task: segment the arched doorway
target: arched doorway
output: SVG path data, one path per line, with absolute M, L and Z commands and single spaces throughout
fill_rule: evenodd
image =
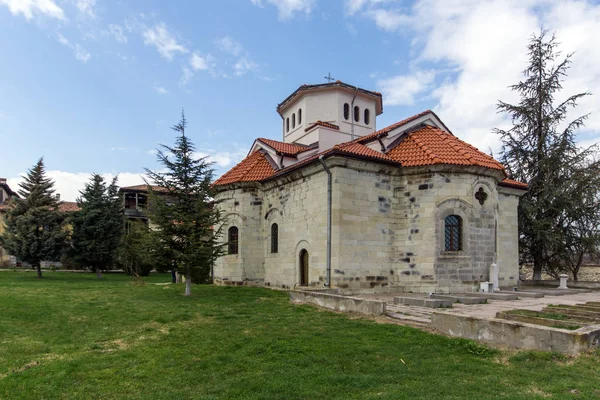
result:
M 309 255 L 307 250 L 303 249 L 300 252 L 299 256 L 300 260 L 299 259 L 300 271 L 300 285 L 302 286 L 306 286 L 308 285 L 309 277 Z

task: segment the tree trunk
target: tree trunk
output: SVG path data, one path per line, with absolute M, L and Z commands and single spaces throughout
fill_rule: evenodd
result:
M 98 279 L 102 279 L 102 272 L 100 268 L 96 268 L 96 274 Z
M 541 253 L 540 255 L 537 251 L 534 255 L 533 277 L 533 280 L 542 280 L 542 260 Z
M 185 296 L 190 296 L 191 294 L 191 275 L 188 271 L 186 274 L 186 280 L 185 285 L 186 283 L 185 292 Z
M 38 278 L 42 278 L 43 276 L 42 277 L 41 265 L 42 264 L 38 263 L 36 265 L 37 276 Z
M 573 276 L 573 280 L 576 281 L 578 280 L 578 273 L 581 267 L 581 265 L 583 261 L 584 252 L 580 252 L 577 262 L 576 266 L 573 268 L 572 272 Z

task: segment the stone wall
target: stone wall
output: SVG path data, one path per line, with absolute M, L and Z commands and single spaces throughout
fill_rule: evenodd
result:
M 333 174 L 331 286 L 344 289 L 395 288 L 408 291 L 456 292 L 477 290 L 479 281 L 489 280 L 489 267 L 494 261 L 499 265 L 501 286 L 516 285 L 518 270 L 517 208 L 519 191 L 497 187 L 496 182 L 503 177 L 500 171 L 471 167 L 401 168 L 354 159 L 333 157 L 326 160 Z M 292 289 L 300 282 L 299 252 L 305 248 L 309 253 L 309 286 L 324 287 L 326 276 L 326 242 L 327 176 L 320 164 L 315 164 L 302 170 L 263 184 L 248 185 L 219 193 L 220 207 L 230 216 L 229 225 L 236 224 L 240 230 L 240 254 L 221 257 L 215 268 L 215 282 L 223 284 L 259 284 Z M 449 215 L 459 215 L 463 221 L 462 251 L 446 252 L 444 248 L 444 218 Z M 271 253 L 271 226 L 275 222 L 279 228 L 279 252 Z M 480 188 L 485 192 L 486 197 L 483 206 L 474 196 Z

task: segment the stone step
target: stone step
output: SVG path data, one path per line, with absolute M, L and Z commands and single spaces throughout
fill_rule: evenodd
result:
M 520 298 L 543 298 L 545 295 L 543 293 L 527 291 L 514 291 L 516 292 L 512 292 L 510 293 L 515 294 Z
M 456 302 L 464 304 L 483 304 L 487 302 L 487 299 L 482 297 L 474 297 L 467 294 L 463 295 L 441 294 L 435 294 L 430 297 L 432 298 L 446 300 L 450 301 L 455 304 Z
M 398 297 L 394 297 L 394 303 L 397 304 L 413 305 L 416 306 L 432 308 L 452 308 L 452 302 L 447 300 L 437 299 L 418 297 L 406 297 L 400 296 Z
M 433 308 L 428 308 L 416 306 L 410 306 L 394 304 L 387 303 L 386 307 L 387 311 L 397 313 L 419 317 L 426 318 L 430 318 L 433 312 Z
M 474 292 L 472 293 L 468 293 L 468 296 L 485 298 L 491 300 L 515 300 L 519 299 L 517 294 L 513 294 L 513 292 L 509 293 L 497 293 L 499 292 L 492 293 Z
M 424 326 L 428 326 L 432 323 L 430 318 L 425 318 L 412 316 L 399 313 L 393 313 L 389 312 L 385 314 L 390 318 L 401 321 L 407 322 L 411 325 Z

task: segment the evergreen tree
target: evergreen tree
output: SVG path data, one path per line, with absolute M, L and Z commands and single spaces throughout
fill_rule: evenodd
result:
M 186 278 L 185 294 L 190 296 L 192 280 L 199 283 L 209 282 L 211 266 L 216 258 L 222 254 L 222 248 L 217 241 L 220 231 L 216 227 L 221 225 L 222 219 L 218 208 L 214 207 L 213 192 L 211 186 L 213 175 L 212 163 L 208 162 L 207 158 L 196 158 L 194 145 L 186 135 L 186 121 L 183 111 L 180 122 L 171 128 L 178 134 L 174 147 L 161 145 L 157 152 L 158 162 L 163 165 L 166 172 L 156 172 L 146 169 L 148 176 L 156 185 L 165 188 L 166 192 L 157 193 L 150 189 L 150 218 L 152 223 L 158 227 L 157 233 L 166 253 L 170 254 L 172 261 L 176 264 L 178 269 Z
M 84 190 L 80 192 L 81 197 L 76 200 L 80 209 L 73 217 L 72 250 L 74 259 L 80 264 L 91 268 L 97 275 L 100 280 L 102 276 L 102 270 L 110 269 L 114 264 L 123 232 L 124 222 L 122 210 L 122 202 L 118 194 L 117 177 L 108 185 L 100 174 L 92 174 L 90 180 L 85 186 Z
M 157 261 L 156 256 L 160 243 L 155 240 L 155 236 L 146 223 L 139 220 L 131 220 L 127 222 L 127 228 L 126 232 L 123 236 L 119 250 L 118 262 L 122 269 L 128 274 L 134 277 L 147 276 L 150 272 Z
M 597 211 L 600 186 L 600 164 L 592 159 L 597 148 L 580 149 L 575 142 L 576 131 L 583 126 L 587 114 L 567 122 L 567 111 L 577 106 L 577 101 L 590 94 L 585 92 L 572 95 L 559 102 L 555 100 L 571 62 L 571 54 L 563 58 L 557 50 L 558 44 L 554 36 L 549 38 L 544 30 L 539 35 L 533 36 L 528 46 L 529 64 L 524 72 L 524 80 L 510 87 L 520 95 L 520 102 L 514 105 L 499 101 L 498 111 L 505 113 L 511 118 L 513 125 L 509 130 L 495 129 L 501 136 L 503 146 L 501 159 L 512 178 L 529 184 L 529 191 L 521 197 L 519 208 L 519 222 L 521 262 L 533 263 L 534 279 L 540 279 L 543 270 L 555 275 L 576 257 L 576 250 L 583 243 L 589 246 L 589 235 L 576 229 L 600 223 Z
M 43 157 L 29 170 L 18 191 L 21 199 L 13 199 L 6 217 L 6 229 L 0 240 L 2 246 L 11 254 L 35 267 L 37 271 L 38 278 L 42 278 L 40 261 L 58 261 L 66 242 L 67 232 L 64 226 L 65 217 L 58 209 L 58 201 L 54 194 L 53 181 L 46 177 Z

